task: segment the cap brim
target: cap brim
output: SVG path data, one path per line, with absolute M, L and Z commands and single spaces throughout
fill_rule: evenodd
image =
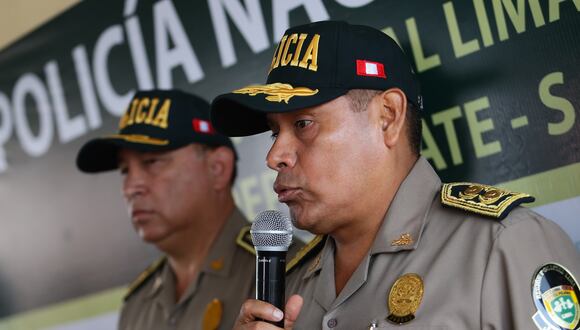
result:
M 265 92 L 259 88 L 273 85 L 275 84 L 247 86 L 231 93 L 223 94 L 215 98 L 211 105 L 211 120 L 216 129 L 229 136 L 246 136 L 261 133 L 269 130 L 266 119 L 266 113 L 281 113 L 299 110 L 323 104 L 347 93 L 348 89 L 336 88 L 311 88 L 301 87 L 293 88 L 289 91 L 285 90 L 281 93 Z M 258 92 L 250 89 L 255 87 Z
M 116 136 L 98 138 L 91 140 L 84 144 L 77 155 L 76 164 L 81 171 L 88 173 L 95 173 L 113 170 L 118 168 L 118 155 L 119 149 L 124 148 L 141 152 L 166 151 L 178 148 L 181 146 L 167 142 L 165 143 L 138 142 L 125 138 L 121 135 L 114 135 Z

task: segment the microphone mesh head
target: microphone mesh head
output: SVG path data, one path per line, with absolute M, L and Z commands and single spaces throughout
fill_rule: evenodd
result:
M 279 211 L 273 210 L 266 210 L 257 215 L 251 227 L 250 233 L 252 237 L 252 241 L 257 251 L 287 251 L 292 241 L 292 234 L 293 228 L 290 219 Z

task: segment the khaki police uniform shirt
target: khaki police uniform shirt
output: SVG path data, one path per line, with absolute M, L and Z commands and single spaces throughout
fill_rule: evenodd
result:
M 537 329 L 531 318 L 536 311 L 532 298 L 532 278 L 536 270 L 546 263 L 557 263 L 567 268 L 576 278 L 580 279 L 580 257 L 567 235 L 556 224 L 525 208 L 518 207 L 502 221 L 462 210 L 443 206 L 440 200 L 441 181 L 425 159 L 421 157 L 400 187 L 385 217 L 367 257 L 363 260 L 338 296 L 335 294 L 334 261 L 335 246 L 332 238 L 327 238 L 319 254 L 301 264 L 288 275 L 287 296 L 298 292 L 305 300 L 294 329 L 369 329 L 374 322 L 376 329 Z M 423 281 L 424 293 L 413 320 L 398 326 L 385 320 L 390 313 L 387 302 L 390 290 L 397 279 L 408 273 L 418 274 Z
M 179 302 L 175 302 L 175 282 L 174 275 L 167 261 L 137 289 L 126 300 L 122 309 L 118 329 L 133 330 L 195 329 L 206 330 L 203 326 L 204 318 L 210 323 L 219 324 L 218 329 L 231 329 L 238 314 L 242 303 L 247 299 L 255 296 L 254 282 L 255 256 L 251 253 L 236 243 L 236 239 L 243 227 L 249 225 L 244 216 L 236 209 L 226 223 L 222 232 L 212 246 L 197 280 L 190 284 Z M 220 318 L 220 304 L 222 309 Z

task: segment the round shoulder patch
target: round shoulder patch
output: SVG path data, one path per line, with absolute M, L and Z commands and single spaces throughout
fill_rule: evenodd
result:
M 532 296 L 538 312 L 532 317 L 539 329 L 566 329 L 573 330 L 580 329 L 580 306 L 578 300 L 580 293 L 578 283 L 570 272 L 562 266 L 554 263 L 549 263 L 540 267 L 534 274 L 532 284 Z

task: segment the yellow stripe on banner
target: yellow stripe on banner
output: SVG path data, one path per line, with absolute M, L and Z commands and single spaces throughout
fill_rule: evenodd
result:
M 41 329 L 65 323 L 89 318 L 119 310 L 122 303 L 122 298 L 128 288 L 124 287 L 111 289 L 87 296 L 52 305 L 42 308 L 19 314 L 0 320 L 0 330 L 20 330 L 24 329 L 31 330 Z
M 527 193 L 535 197 L 537 202 L 524 205 L 528 207 L 535 207 L 575 197 L 580 195 L 580 162 L 533 175 L 502 183 L 496 185 L 511 191 Z

